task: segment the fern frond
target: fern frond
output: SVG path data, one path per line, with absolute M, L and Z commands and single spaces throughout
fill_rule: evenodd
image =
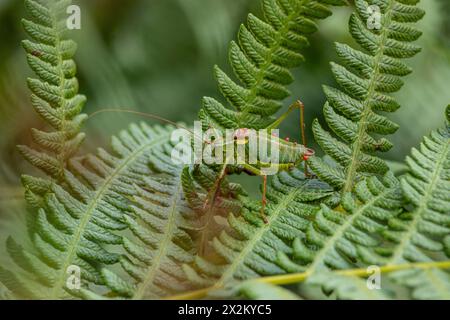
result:
M 402 243 L 404 247 L 400 249 L 394 260 L 400 257 L 400 251 L 408 250 L 408 258 L 418 262 L 424 258 L 419 249 L 430 251 L 439 251 L 443 252 L 444 248 L 443 242 L 445 237 L 450 235 L 450 126 L 433 132 L 429 137 L 425 137 L 419 149 L 413 149 L 411 154 L 406 161 L 411 171 L 402 179 L 402 188 L 405 196 L 415 208 L 412 212 L 395 220 L 393 224 L 398 224 L 398 231 L 402 231 L 402 225 L 407 233 L 407 238 L 402 237 Z
M 309 44 L 306 37 L 317 30 L 316 20 L 323 19 L 331 15 L 328 5 L 343 5 L 347 2 L 343 0 L 263 0 L 264 21 L 251 14 L 248 17 L 247 26 L 241 25 L 238 37 L 238 43 L 231 42 L 229 54 L 230 62 L 235 74 L 242 84 L 238 84 L 216 65 L 215 74 L 221 92 L 233 109 L 228 108 L 218 101 L 209 97 L 203 98 L 203 105 L 199 115 L 204 127 L 225 128 L 265 128 L 275 120 L 271 117 L 282 107 L 280 101 L 290 96 L 287 86 L 294 81 L 289 69 L 296 67 L 303 61 L 303 57 L 298 51 Z
M 317 119 L 313 125 L 313 131 L 317 142 L 325 152 L 339 165 L 338 169 L 332 167 L 317 157 L 311 159 L 310 164 L 316 174 L 325 181 L 344 193 L 351 192 L 355 184 L 366 176 L 375 174 L 382 175 L 388 171 L 388 165 L 374 153 L 387 151 L 393 146 L 386 138 L 376 139 L 373 134 L 382 135 L 393 134 L 399 127 L 383 115 L 376 112 L 393 112 L 401 106 L 388 94 L 399 90 L 403 84 L 401 77 L 413 71 L 401 60 L 415 56 L 421 49 L 412 43 L 422 34 L 411 25 L 423 17 L 424 11 L 417 7 L 418 0 L 372 0 L 367 2 L 363 0 L 356 0 L 356 12 L 351 15 L 349 26 L 351 35 L 364 51 L 359 51 L 345 44 L 336 43 L 336 50 L 344 65 L 330 63 L 335 78 L 341 89 L 325 86 L 324 91 L 328 100 L 324 108 L 326 122 L 337 138 L 324 129 Z M 381 13 L 380 29 L 370 27 L 371 17 L 368 10 L 368 5 L 377 5 Z
M 390 265 L 408 262 L 426 262 L 445 258 L 445 239 L 450 236 L 450 128 L 447 123 L 446 128 L 432 132 L 429 137 L 425 137 L 419 149 L 413 149 L 411 155 L 406 159 L 409 167 L 409 172 L 401 181 L 402 189 L 406 198 L 414 207 L 413 211 L 399 215 L 389 221 L 389 229 L 382 233 L 383 237 L 392 244 L 388 250 L 384 250 L 381 256 L 373 261 L 385 265 Z M 431 269 L 426 271 L 412 271 L 393 273 L 392 278 L 398 282 L 413 287 L 413 297 L 421 299 L 429 298 L 433 299 L 442 298 L 448 299 L 450 295 L 450 274 L 436 269 Z M 374 252 L 366 252 L 365 256 L 373 256 Z
M 36 150 L 25 146 L 19 146 L 19 150 L 29 162 L 50 176 L 58 180 L 63 177 L 66 166 L 67 160 L 76 153 L 85 136 L 80 132 L 80 128 L 87 116 L 81 113 L 86 100 L 85 96 L 78 94 L 78 81 L 76 77 L 76 63 L 72 60 L 78 46 L 73 40 L 65 39 L 66 25 L 66 9 L 71 4 L 71 0 L 24 0 L 30 15 L 30 20 L 23 19 L 24 28 L 32 40 L 23 40 L 23 46 L 27 53 L 28 64 L 38 77 L 28 79 L 28 86 L 32 93 L 31 101 L 35 110 L 54 131 L 48 132 L 32 129 L 32 139 L 40 149 Z
M 120 278 L 115 274 L 106 269 L 102 272 L 107 286 L 117 295 L 133 299 L 151 299 L 160 298 L 189 290 L 190 286 L 186 280 L 182 268 L 183 264 L 192 262 L 196 251 L 196 245 L 191 234 L 199 228 L 196 213 L 190 209 L 183 196 L 181 176 L 183 172 L 183 166 L 175 166 L 171 160 L 169 144 L 164 150 L 154 150 L 149 156 L 154 174 L 144 179 L 145 184 L 138 188 L 137 194 L 134 196 L 133 209 L 136 219 L 125 217 L 125 222 L 135 238 L 123 237 L 123 245 L 127 255 L 119 260 L 123 269 L 131 276 L 132 280 Z
M 19 245 L 12 239 L 8 239 L 8 250 L 15 263 L 21 268 L 12 279 L 16 279 L 11 289 L 23 287 L 20 293 L 26 293 L 25 298 L 56 299 L 69 297 L 66 292 L 67 270 L 72 264 L 81 268 L 81 277 L 83 284 L 103 284 L 104 280 L 99 270 L 99 266 L 113 264 L 119 261 L 119 256 L 104 248 L 104 245 L 120 245 L 124 241 L 115 233 L 128 227 L 127 223 L 132 215 L 129 198 L 137 193 L 133 185 L 143 186 L 142 177 L 152 174 L 149 164 L 149 155 L 152 150 L 162 148 L 170 139 L 171 128 L 157 127 L 153 129 L 144 124 L 140 126 L 132 125 L 129 131 L 124 131 L 117 137 L 112 138 L 113 155 L 100 148 L 97 155 L 88 155 L 79 159 L 72 159 L 69 166 L 71 171 L 65 170 L 64 182 L 68 185 L 64 188 L 56 183 L 25 176 L 24 183 L 27 189 L 27 199 L 42 199 L 41 206 L 33 220 L 33 224 L 28 227 L 33 248 L 26 248 Z
M 203 165 L 198 165 L 191 171 L 187 166 L 182 175 L 183 190 L 187 201 L 189 205 L 197 214 L 200 227 L 197 234 L 197 242 L 198 254 L 203 255 L 207 255 L 210 250 L 210 242 L 224 227 L 217 222 L 217 217 L 225 217 L 231 214 L 239 214 L 242 208 L 242 204 L 238 197 L 246 193 L 239 184 L 231 183 L 225 177 L 219 182 L 220 169 L 213 168 Z
M 289 173 L 283 172 L 273 178 L 269 186 L 267 194 L 270 200 L 266 211 L 269 221 L 267 225 L 261 219 L 259 203 L 243 198 L 244 207 L 240 216 L 230 215 L 228 219 L 231 230 L 222 232 L 220 236 L 216 238 L 211 242 L 219 261 L 198 256 L 192 266 L 186 265 L 185 270 L 190 281 L 200 287 L 220 287 L 235 280 L 245 280 L 267 275 L 279 274 L 289 272 L 290 268 L 286 268 L 278 261 L 276 252 L 280 251 L 290 255 L 292 251 L 288 243 L 305 233 L 317 210 L 316 201 L 333 201 L 328 197 L 333 193 L 325 185 L 317 181 L 305 179 L 301 171 L 295 170 Z
M 357 267 L 361 264 L 375 264 L 369 255 L 362 254 L 361 249 L 366 248 L 378 248 L 381 243 L 375 234 L 386 228 L 387 221 L 402 212 L 403 200 L 399 181 L 390 172 L 381 180 L 374 176 L 356 184 L 354 196 L 349 193 L 342 197 L 341 205 L 337 209 L 333 210 L 324 205 L 317 214 L 314 222 L 309 225 L 304 237 L 294 240 L 292 257 L 291 261 L 285 253 L 279 252 L 280 261 L 285 261 L 286 267 L 290 267 L 294 272 L 302 272 L 310 275 L 331 270 L 350 269 Z

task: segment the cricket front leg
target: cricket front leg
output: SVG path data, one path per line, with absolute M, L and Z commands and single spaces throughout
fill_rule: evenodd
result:
M 222 183 L 227 174 L 227 163 L 226 161 L 223 165 L 218 177 L 217 178 L 213 186 L 209 191 L 207 195 L 203 206 L 203 210 L 206 210 L 209 204 L 213 204 L 217 196 L 220 189 Z

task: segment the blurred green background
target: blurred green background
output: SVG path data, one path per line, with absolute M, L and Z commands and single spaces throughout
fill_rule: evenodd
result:
M 89 96 L 85 112 L 89 114 L 103 108 L 121 108 L 153 113 L 171 120 L 192 123 L 196 118 L 202 95 L 219 97 L 212 72 L 212 65 L 218 64 L 228 71 L 227 50 L 229 41 L 234 38 L 241 22 L 245 21 L 248 12 L 261 13 L 259 0 L 76 0 L 82 11 L 82 30 L 71 33 L 79 45 L 77 56 L 81 92 Z M 0 213 L 16 219 L 15 212 L 22 211 L 22 191 L 20 187 L 20 174 L 34 170 L 24 162 L 16 150 L 16 144 L 30 143 L 30 127 L 39 128 L 43 125 L 31 108 L 25 80 L 30 74 L 20 42 L 25 36 L 19 20 L 25 16 L 23 2 L 19 0 L 0 0 L 0 156 Z M 417 145 L 424 134 L 443 124 L 443 109 L 450 101 L 450 0 L 422 0 L 422 5 L 428 12 L 421 24 L 423 52 L 410 61 L 415 73 L 407 77 L 405 86 L 397 97 L 403 108 L 391 117 L 402 127 L 392 138 L 396 147 L 386 156 L 390 159 L 402 161 L 412 146 Z M 334 83 L 328 62 L 337 59 L 332 46 L 334 41 L 352 43 L 347 31 L 347 23 L 351 8 L 336 9 L 334 16 L 322 23 L 319 33 L 312 37 L 311 46 L 305 53 L 307 62 L 295 72 L 296 83 L 291 87 L 293 94 L 287 104 L 300 97 L 306 104 L 308 126 L 314 118 L 321 116 L 324 100 L 321 85 Z M 102 114 L 87 122 L 85 131 L 89 134 L 85 149 L 90 152 L 98 146 L 106 146 L 111 135 L 127 127 L 128 123 L 145 119 L 123 114 Z M 299 137 L 298 116 L 294 115 L 283 126 L 281 134 L 292 137 Z M 0 223 L 9 223 L 4 218 Z

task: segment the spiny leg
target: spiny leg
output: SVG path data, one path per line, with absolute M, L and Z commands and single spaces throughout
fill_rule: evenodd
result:
M 263 190 L 262 205 L 260 213 L 261 217 L 266 225 L 267 224 L 269 223 L 268 219 L 265 213 L 265 209 L 267 204 L 267 196 L 266 198 L 267 190 L 267 175 L 263 174 L 263 172 L 259 169 L 250 165 L 246 164 L 244 164 L 244 169 L 249 173 L 255 175 L 264 177 L 263 178 Z
M 305 108 L 304 104 L 300 101 L 298 101 L 300 108 L 300 119 L 301 137 L 303 146 L 307 147 L 307 140 L 305 130 Z M 308 167 L 307 159 L 304 159 L 304 173 L 306 178 L 308 178 L 311 176 L 309 172 Z
M 295 109 L 299 109 L 300 113 L 300 121 L 301 139 L 303 146 L 307 147 L 307 140 L 305 130 L 306 126 L 305 125 L 305 107 L 303 102 L 299 100 L 298 100 L 292 104 L 288 109 L 288 110 L 281 115 L 277 120 L 268 127 L 269 130 L 273 129 L 278 128 L 283 121 L 286 120 L 290 113 L 292 113 Z M 311 177 L 308 168 L 307 160 L 305 158 L 304 165 L 304 169 L 305 177 Z
M 228 174 L 227 169 L 228 165 L 234 160 L 234 154 L 226 156 L 224 162 L 222 165 L 219 175 L 216 180 L 212 188 L 208 193 L 203 206 L 203 210 L 207 210 L 206 209 L 210 200 L 212 200 L 212 204 L 214 203 L 215 199 L 216 199 L 222 183 L 227 174 Z
M 206 210 L 207 206 L 211 200 L 211 204 L 213 204 L 218 194 L 218 192 L 222 183 L 224 179 L 227 174 L 227 165 L 226 161 L 223 165 L 218 177 L 217 178 L 212 188 L 208 193 L 203 206 L 203 210 Z
M 278 128 L 287 118 L 293 111 L 297 109 L 301 109 L 301 105 L 303 105 L 303 103 L 299 100 L 297 100 L 297 101 L 290 105 L 287 111 L 280 115 L 280 117 L 271 124 L 268 128 L 269 130 Z
M 263 194 L 261 211 L 260 213 L 263 220 L 265 224 L 268 224 L 269 222 L 265 213 L 265 210 L 267 203 L 266 195 L 267 191 L 267 176 L 265 175 L 263 175 Z

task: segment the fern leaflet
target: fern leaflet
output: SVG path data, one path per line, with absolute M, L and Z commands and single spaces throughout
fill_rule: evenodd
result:
M 425 262 L 444 258 L 444 239 L 450 235 L 450 126 L 433 132 L 430 136 L 425 138 L 419 149 L 413 149 L 407 161 L 410 171 L 401 181 L 403 192 L 408 201 L 414 206 L 414 210 L 400 215 L 390 220 L 389 224 L 390 228 L 382 233 L 385 239 L 392 244 L 389 249 L 382 252 L 375 256 L 373 252 L 367 252 L 366 256 L 372 256 L 373 263 L 388 265 L 410 262 Z M 431 269 L 424 271 L 412 270 L 395 273 L 391 277 L 398 282 L 413 287 L 413 297 L 421 299 L 450 299 L 450 274 L 437 269 Z
M 277 259 L 277 251 L 291 254 L 291 247 L 287 244 L 306 231 L 310 221 L 314 216 L 317 210 L 316 202 L 320 200 L 325 201 L 333 201 L 329 197 L 332 192 L 320 182 L 306 179 L 300 171 L 296 170 L 289 173 L 282 172 L 272 180 L 267 194 L 270 200 L 267 209 L 269 223 L 265 226 L 259 213 L 260 204 L 245 198 L 242 199 L 244 207 L 240 216 L 230 215 L 228 221 L 231 227 L 231 231 L 223 231 L 221 235 L 213 240 L 213 247 L 220 262 L 198 256 L 192 266 L 186 265 L 185 270 L 190 281 L 200 287 L 210 286 L 219 287 L 232 281 L 246 280 L 264 275 L 270 275 L 288 272 L 290 268 L 284 269 L 282 264 Z
M 23 26 L 33 41 L 24 40 L 23 45 L 27 53 L 27 59 L 30 67 L 37 75 L 39 79 L 28 79 L 28 85 L 32 93 L 31 99 L 34 110 L 55 130 L 51 132 L 46 132 L 32 128 L 32 138 L 39 147 L 38 151 L 25 146 L 19 146 L 19 150 L 29 162 L 50 176 L 57 180 L 63 177 L 67 161 L 71 156 L 75 154 L 84 139 L 85 135 L 79 132 L 82 124 L 87 116 L 81 113 L 86 100 L 85 96 L 78 94 L 78 81 L 76 77 L 76 64 L 72 59 L 78 47 L 73 40 L 63 38 L 67 30 L 65 16 L 67 7 L 71 4 L 71 0 L 25 0 L 26 6 L 31 16 L 30 20 L 23 19 Z
M 335 211 L 324 205 L 317 215 L 314 222 L 310 224 L 304 238 L 299 238 L 294 241 L 292 256 L 293 261 L 290 261 L 284 253 L 280 252 L 281 260 L 287 261 L 287 265 L 295 272 L 302 272 L 310 275 L 331 270 L 350 269 L 356 267 L 361 263 L 366 264 L 371 262 L 366 255 L 362 255 L 361 248 L 375 248 L 379 246 L 380 242 L 375 235 L 386 226 L 388 220 L 402 211 L 403 200 L 398 180 L 389 172 L 382 180 L 372 177 L 357 184 L 355 188 L 355 197 L 350 193 L 343 196 L 340 206 Z
M 154 173 L 144 179 L 145 185 L 138 187 L 138 191 L 134 198 L 133 211 L 137 219 L 125 216 L 126 224 L 134 235 L 134 239 L 123 238 L 123 243 L 127 256 L 120 259 L 122 266 L 134 281 L 122 279 L 107 269 L 103 269 L 103 275 L 107 286 L 112 289 L 115 295 L 133 299 L 154 299 L 181 292 L 187 291 L 190 287 L 182 269 L 183 263 L 192 263 L 196 250 L 196 245 L 192 236 L 199 227 L 198 218 L 195 212 L 190 209 L 183 196 L 181 175 L 184 167 L 174 165 L 170 156 L 171 147 L 169 143 L 161 150 L 154 150 L 149 156 Z
M 366 52 L 359 51 L 341 43 L 336 44 L 337 53 L 343 62 L 344 66 L 333 63 L 331 65 L 334 76 L 343 91 L 325 86 L 324 91 L 328 100 L 324 108 L 324 114 L 328 125 L 341 140 L 335 138 L 322 127 L 317 119 L 312 126 L 316 141 L 329 156 L 337 162 L 338 167 L 334 168 L 317 157 L 311 159 L 310 165 L 319 177 L 343 193 L 351 192 L 356 182 L 362 179 L 365 175 L 376 174 L 383 175 L 388 171 L 388 167 L 384 161 L 372 154 L 378 151 L 385 152 L 393 146 L 386 138 L 376 139 L 369 134 L 392 134 L 398 129 L 397 125 L 382 115 L 378 115 L 375 111 L 392 112 L 399 108 L 399 104 L 387 94 L 398 91 L 404 85 L 400 77 L 410 73 L 411 69 L 400 60 L 412 57 L 420 51 L 420 47 L 410 43 L 420 37 L 421 33 L 410 24 L 423 18 L 424 11 L 417 7 L 418 0 L 374 0 L 367 2 L 363 0 L 356 0 L 356 13 L 352 14 L 349 24 L 351 36 Z M 381 12 L 380 29 L 371 26 L 369 5 L 377 5 Z
M 103 244 L 122 244 L 122 238 L 115 233 L 126 228 L 127 215 L 133 216 L 127 197 L 136 194 L 133 184 L 142 185 L 142 177 L 150 174 L 148 154 L 150 150 L 158 148 L 169 141 L 171 129 L 157 127 L 153 129 L 142 123 L 142 126 L 132 125 L 129 131 L 123 131 L 119 137 L 113 137 L 112 145 L 116 155 L 112 155 L 100 148 L 97 156 L 89 155 L 82 158 L 72 159 L 69 166 L 71 170 L 65 170 L 65 187 L 45 180 L 25 176 L 24 181 L 29 199 L 43 199 L 42 205 L 29 228 L 33 248 L 24 248 L 10 238 L 8 242 L 8 250 L 12 258 L 22 270 L 7 281 L 15 288 L 23 288 L 19 292 L 25 294 L 24 298 L 38 298 L 57 299 L 67 297 L 66 288 L 67 270 L 72 264 L 81 268 L 81 278 L 87 283 L 103 284 L 103 279 L 98 269 L 98 265 L 113 264 L 119 261 L 119 256 L 104 249 Z
M 231 42 L 229 54 L 230 62 L 235 74 L 243 84 L 237 84 L 218 67 L 214 69 L 220 90 L 234 110 L 227 108 L 215 99 L 208 97 L 203 98 L 203 105 L 199 115 L 204 127 L 225 128 L 267 128 L 275 119 L 271 118 L 281 107 L 280 101 L 287 98 L 290 94 L 286 87 L 294 81 L 289 69 L 296 67 L 303 61 L 303 57 L 298 51 L 309 44 L 305 36 L 317 31 L 316 19 L 323 19 L 332 14 L 327 5 L 343 5 L 347 2 L 340 0 L 263 0 L 264 21 L 251 14 L 248 17 L 247 26 L 241 25 L 238 37 L 239 43 Z

